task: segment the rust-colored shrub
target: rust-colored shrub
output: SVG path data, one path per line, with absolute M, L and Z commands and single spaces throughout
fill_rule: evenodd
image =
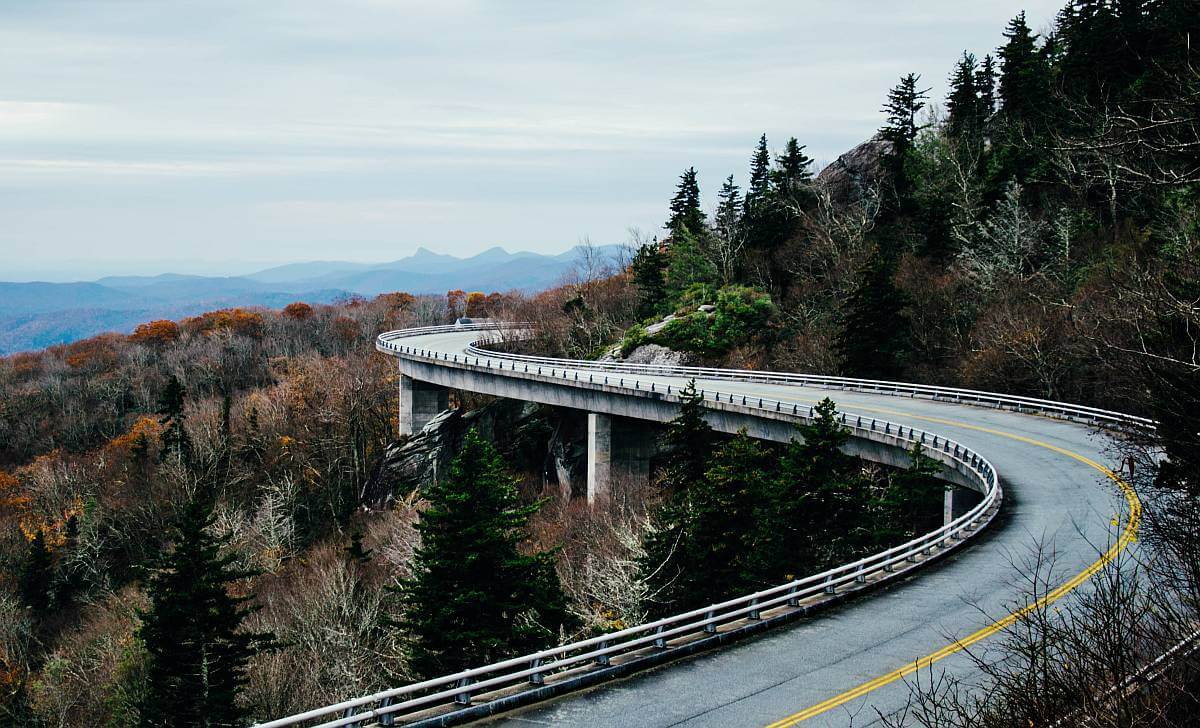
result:
M 130 342 L 157 347 L 162 347 L 179 339 L 180 331 L 178 324 L 170 320 L 159 320 L 139 325 L 129 337 Z
M 466 298 L 466 304 L 465 315 L 468 317 L 480 317 L 485 315 L 484 309 L 487 298 L 483 292 L 470 292 Z
M 331 324 L 331 329 L 334 336 L 343 343 L 348 344 L 360 338 L 361 334 L 361 329 L 359 324 L 355 319 L 345 316 L 338 316 Z
M 311 318 L 314 313 L 314 309 L 308 304 L 300 301 L 291 303 L 284 307 L 282 312 L 285 317 L 294 320 L 302 321 Z
M 257 339 L 263 336 L 263 317 L 259 313 L 239 308 L 232 308 L 203 313 L 198 316 L 185 319 L 182 323 L 184 329 L 195 334 L 209 334 L 219 331 L 229 331 L 236 335 L 244 336 Z

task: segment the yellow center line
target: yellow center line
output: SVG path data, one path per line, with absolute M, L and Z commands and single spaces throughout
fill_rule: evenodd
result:
M 1118 540 L 1096 561 L 1067 581 L 1034 602 L 971 634 L 901 667 L 773 723 L 767 728 L 785 728 L 824 713 L 937 662 L 1007 628 L 1026 615 L 1058 600 L 1076 588 L 1113 560 L 1136 538 L 1141 516 L 1141 504 L 1133 488 L 1113 471 L 1082 455 L 1039 440 L 991 428 L 941 418 L 917 415 L 900 411 L 877 408 L 855 408 L 890 414 L 896 414 L 927 421 L 955 426 L 1000 436 L 1048 449 L 1076 460 L 1098 470 L 1115 483 L 1124 495 L 1129 508 L 1128 520 Z

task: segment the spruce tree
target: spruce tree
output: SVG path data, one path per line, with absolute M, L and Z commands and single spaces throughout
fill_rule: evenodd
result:
M 679 393 L 681 402 L 679 412 L 667 425 L 663 441 L 667 459 L 662 486 L 678 490 L 686 490 L 701 479 L 708 466 L 709 457 L 718 439 L 717 435 L 705 419 L 707 409 L 702 396 L 696 387 L 695 380 L 691 380 Z
M 184 416 L 183 412 L 186 395 L 186 391 L 176 375 L 171 375 L 166 387 L 160 396 L 158 414 L 161 415 L 160 423 L 166 427 L 161 436 L 161 445 L 160 458 L 164 460 L 172 455 L 180 465 L 190 465 L 192 455 L 192 444 L 184 426 Z
M 773 193 L 779 200 L 786 200 L 794 198 L 812 178 L 811 166 L 814 160 L 804 153 L 805 146 L 799 144 L 797 139 L 793 137 L 787 141 L 783 152 L 776 158 L 776 167 L 772 175 Z
M 718 193 L 718 202 L 714 222 L 714 232 L 725 240 L 734 240 L 740 233 L 738 229 L 741 223 L 742 213 L 742 201 L 740 189 L 734 182 L 734 177 L 731 173 Z
M 247 715 L 238 698 L 247 680 L 247 664 L 253 653 L 271 643 L 272 635 L 248 633 L 241 628 L 244 620 L 252 611 L 248 596 L 232 596 L 230 587 L 254 574 L 235 567 L 235 556 L 226 552 L 231 536 L 213 536 L 214 513 L 211 497 L 199 493 L 188 502 L 172 532 L 173 545 L 158 557 L 147 588 L 151 607 L 141 614 L 139 636 L 147 652 L 146 695 L 140 710 L 141 725 L 158 727 L 177 726 L 245 726 Z
M 524 555 L 520 549 L 530 518 L 542 504 L 522 504 L 517 493 L 517 479 L 508 473 L 496 449 L 472 428 L 446 473 L 423 493 L 429 503 L 416 526 L 422 540 L 412 559 L 412 576 L 398 587 L 404 609 L 400 623 L 411 639 L 409 658 L 411 669 L 426 678 L 481 665 L 553 644 L 562 628 L 574 626 L 556 573 L 553 552 Z
M 634 285 L 638 291 L 637 316 L 643 320 L 660 314 L 667 299 L 666 282 L 667 259 L 656 242 L 646 244 L 639 248 L 631 263 L 631 273 Z
M 948 117 L 945 131 L 952 136 L 959 137 L 976 134 L 981 128 L 979 90 L 977 85 L 979 78 L 978 64 L 974 55 L 964 51 L 949 80 L 950 92 L 947 98 L 947 107 Z
M 749 183 L 744 202 L 746 216 L 751 217 L 756 209 L 767 204 L 770 196 L 770 155 L 766 136 L 764 133 L 760 138 L 752 156 Z
M 994 57 L 990 54 L 986 54 L 977 73 L 975 84 L 978 94 L 979 111 L 977 116 L 981 123 L 981 128 L 986 126 L 995 112 L 996 96 L 996 73 Z
M 1037 46 L 1037 35 L 1031 31 L 1022 12 L 1010 22 L 1004 34 L 1007 43 L 998 51 L 1003 65 L 998 86 L 1001 109 L 1006 119 L 1015 124 L 1028 127 L 1035 121 L 1042 112 L 1041 106 L 1045 103 L 1047 92 L 1046 70 Z
M 926 454 L 923 446 L 918 442 L 909 450 L 910 466 L 891 475 L 882 498 L 882 514 L 884 521 L 878 526 L 876 534 L 881 546 L 910 538 L 932 527 L 941 521 L 943 498 L 947 485 L 938 478 L 942 470 L 941 464 Z
M 890 149 L 884 158 L 884 162 L 890 174 L 895 196 L 887 207 L 887 212 L 899 214 L 909 211 L 912 206 L 912 184 L 908 171 L 908 163 L 914 141 L 921 127 L 917 124 L 917 116 L 923 108 L 929 89 L 919 90 L 918 85 L 921 76 L 911 73 L 902 77 L 898 85 L 889 91 L 887 103 L 882 110 L 886 115 L 886 123 L 879 131 L 880 138 L 890 143 Z
M 34 619 L 39 620 L 46 618 L 53 593 L 53 570 L 52 555 L 46 541 L 44 529 L 39 528 L 30 539 L 18 578 L 18 589 L 22 601 L 30 610 Z
M 665 227 L 675 233 L 686 230 L 695 235 L 703 234 L 705 227 L 705 216 L 701 208 L 700 192 L 695 169 L 691 167 L 682 174 L 675 194 L 670 203 L 671 216 Z
M 834 346 L 842 361 L 842 369 L 847 375 L 866 378 L 892 380 L 902 377 L 910 345 L 910 328 L 905 308 L 908 304 L 908 297 L 893 284 L 893 263 L 876 249 L 860 272 L 859 281 L 844 307 L 841 331 Z

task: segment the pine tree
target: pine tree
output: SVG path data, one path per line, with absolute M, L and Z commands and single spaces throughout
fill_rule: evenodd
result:
M 1029 126 L 1038 118 L 1047 97 L 1047 85 L 1046 70 L 1037 46 L 1037 35 L 1031 31 L 1022 12 L 1010 22 L 1004 34 L 1007 43 L 998 51 L 1003 64 L 998 86 L 1001 109 L 1005 117 L 1014 123 Z
M 171 375 L 167 385 L 160 397 L 158 414 L 161 415 L 160 423 L 166 426 L 160 437 L 162 446 L 159 457 L 164 460 L 170 456 L 174 456 L 179 464 L 190 465 L 192 455 L 192 444 L 184 426 L 184 416 L 183 411 L 186 395 L 186 391 L 176 375 Z
M 813 160 L 804 153 L 805 145 L 800 145 L 794 137 L 788 140 L 782 153 L 776 159 L 777 166 L 772 175 L 773 193 L 778 200 L 787 200 L 795 198 L 807 183 L 811 181 L 812 177 L 811 167 Z
M 667 298 L 665 276 L 668 263 L 658 244 L 655 242 L 646 244 L 639 248 L 631 263 L 631 273 L 634 285 L 638 291 L 638 300 L 637 315 L 641 320 L 656 316 L 660 313 Z
M 39 528 L 29 542 L 18 578 L 18 588 L 22 601 L 30 610 L 35 619 L 40 620 L 47 616 L 53 592 L 53 569 L 52 556 L 46 541 L 44 529 Z
M 696 283 L 714 283 L 717 277 L 717 269 L 706 255 L 700 239 L 687 228 L 683 227 L 673 236 L 667 256 L 667 287 L 668 295 L 677 297 L 685 290 Z
M 926 454 L 923 446 L 918 441 L 909 451 L 910 462 L 908 468 L 894 473 L 890 476 L 882 498 L 882 521 L 875 530 L 880 545 L 901 541 L 911 538 L 940 522 L 942 515 L 942 502 L 947 485 L 939 479 L 942 469 L 941 464 Z
M 886 115 L 886 122 L 879 132 L 880 138 L 890 143 L 891 147 L 884 159 L 885 164 L 890 174 L 895 197 L 889 204 L 888 212 L 900 214 L 912 208 L 911 195 L 912 184 L 908 171 L 908 162 L 915 139 L 921 127 L 917 124 L 917 116 L 924 106 L 928 90 L 917 90 L 920 76 L 911 73 L 901 78 L 901 82 L 888 93 L 888 102 L 882 110 Z
M 248 596 L 231 596 L 230 587 L 254 574 L 235 567 L 236 557 L 226 552 L 231 536 L 214 536 L 211 531 L 215 519 L 211 497 L 198 493 L 187 503 L 173 531 L 173 546 L 159 557 L 147 588 L 151 605 L 141 616 L 140 636 L 148 657 L 146 698 L 140 710 L 142 726 L 245 726 L 247 714 L 237 699 L 247 680 L 246 670 L 249 659 L 258 650 L 270 644 L 272 635 L 243 632 L 242 623 L 252 611 Z
M 910 346 L 909 322 L 904 310 L 908 302 L 907 298 L 893 283 L 893 264 L 876 249 L 860 273 L 859 283 L 846 303 L 843 314 L 842 329 L 835 343 L 835 348 L 842 360 L 842 371 L 851 376 L 878 379 L 897 379 L 903 375 L 905 363 Z
M 767 137 L 763 133 L 752 156 L 749 186 L 746 192 L 744 203 L 746 216 L 751 217 L 756 209 L 767 204 L 770 196 L 770 155 L 767 143 Z
M 949 81 L 950 91 L 947 100 L 947 108 L 948 116 L 946 130 L 951 136 L 960 137 L 976 134 L 981 128 L 979 90 L 977 85 L 979 78 L 979 69 L 974 55 L 965 51 L 957 63 Z
M 530 520 L 541 504 L 522 505 L 518 496 L 516 478 L 507 473 L 500 454 L 472 428 L 446 474 L 423 493 L 429 503 L 416 526 L 422 540 L 412 559 L 412 576 L 398 587 L 404 612 L 400 623 L 411 637 L 409 664 L 418 675 L 430 677 L 484 664 L 553 644 L 561 628 L 574 626 L 555 571 L 553 552 L 524 555 L 519 548 Z
M 975 84 L 978 94 L 979 111 L 978 116 L 982 124 L 986 125 L 995 112 L 996 76 L 995 62 L 992 54 L 986 54 L 978 71 Z
M 705 216 L 701 209 L 700 192 L 695 167 L 691 167 L 682 174 L 675 194 L 670 203 L 671 216 L 665 227 L 675 233 L 686 230 L 695 235 L 701 235 L 706 227 Z
M 742 214 L 742 200 L 739 187 L 735 183 L 732 173 L 726 180 L 718 194 L 718 203 L 714 220 L 714 232 L 726 240 L 733 240 L 740 234 L 739 230 Z
M 669 422 L 663 439 L 664 449 L 667 453 L 667 461 L 662 486 L 679 490 L 686 490 L 701 479 L 708 466 L 708 459 L 717 441 L 717 436 L 705 418 L 706 409 L 703 397 L 696 387 L 695 379 L 691 381 L 678 393 L 681 401 L 678 415 Z

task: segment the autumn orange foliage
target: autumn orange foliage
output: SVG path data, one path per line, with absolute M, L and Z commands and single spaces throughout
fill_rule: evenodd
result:
M 182 323 L 183 328 L 190 332 L 200 334 L 208 334 L 219 331 L 230 331 L 234 334 L 259 339 L 263 334 L 263 316 L 256 312 L 238 308 L 232 308 L 203 313 L 198 316 L 184 319 Z
M 306 303 L 300 301 L 291 303 L 284 307 L 282 312 L 285 317 L 295 320 L 306 320 L 312 317 L 314 313 L 313 307 Z
M 120 450 L 128 453 L 135 445 L 158 439 L 163 431 L 164 427 L 158 419 L 150 416 L 142 416 L 132 425 L 129 431 L 110 440 L 108 447 L 112 450 Z
M 68 365 L 74 369 L 108 369 L 114 366 L 118 357 L 117 343 L 125 338 L 116 334 L 102 334 L 97 336 L 86 339 L 61 347 L 55 347 Z
M 487 298 L 485 294 L 477 291 L 469 293 L 466 298 L 466 306 L 465 315 L 468 317 L 478 317 L 484 315 L 484 308 Z
M 159 320 L 139 325 L 129 337 L 130 342 L 157 347 L 162 347 L 179 339 L 180 331 L 179 325 L 170 320 Z

